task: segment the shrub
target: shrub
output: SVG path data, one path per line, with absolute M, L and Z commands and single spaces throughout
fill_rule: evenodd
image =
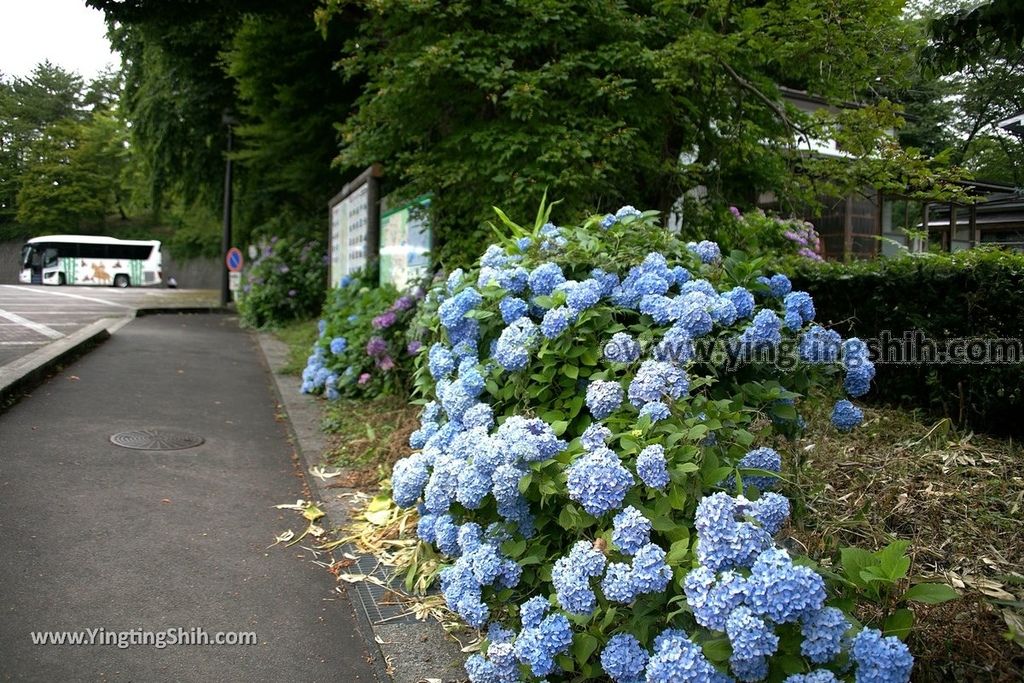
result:
M 415 382 L 425 402 L 420 427 L 409 440 L 417 452 L 395 464 L 391 492 L 398 506 L 419 508 L 418 535 L 451 559 L 438 578 L 449 607 L 473 627 L 489 629 L 481 650 L 465 664 L 471 681 L 505 681 L 553 676 L 624 681 L 728 680 L 727 671 L 741 680 L 781 679 L 826 681 L 847 671 L 852 661 L 865 680 L 907 681 L 913 659 L 901 641 L 865 627 L 832 604 L 844 604 L 815 571 L 774 544 L 791 510 L 788 499 L 776 492 L 782 457 L 768 445 L 801 429 L 800 401 L 842 379 L 853 396 L 865 392 L 873 372 L 861 344 L 814 325 L 814 303 L 781 275 L 766 277 L 740 252 L 723 258 L 715 242 L 685 243 L 655 225 L 654 214 L 625 207 L 616 214 L 593 218 L 577 228 L 556 228 L 541 214 L 529 232 L 501 217 L 513 236 L 489 247 L 473 270 L 455 272 L 428 293 L 422 314 L 430 332 Z M 838 402 L 836 427 L 849 430 L 858 419 L 855 405 Z
M 244 324 L 254 328 L 273 327 L 291 320 L 311 318 L 319 312 L 324 300 L 326 276 L 326 258 L 322 244 L 315 240 L 305 241 L 292 238 L 279 238 L 275 236 L 263 247 L 260 254 L 243 272 L 242 288 L 237 300 L 238 311 Z
M 319 335 L 303 373 L 302 393 L 322 393 L 332 400 L 342 397 L 370 396 L 407 391 L 412 369 L 412 361 L 419 348 L 419 342 L 407 340 L 407 329 L 422 295 L 418 289 L 408 294 L 401 294 L 391 285 L 376 287 L 376 270 L 370 269 L 342 279 L 341 286 L 330 291 L 319 325 Z
M 864 336 L 878 365 L 877 399 L 925 409 L 978 430 L 1022 436 L 1024 427 L 1018 418 L 1024 401 L 1024 364 L 1020 355 L 1024 329 L 1024 303 L 1020 300 L 1024 285 L 1024 254 L 981 249 L 948 255 L 908 256 L 847 264 L 806 265 L 796 270 L 793 281 L 813 295 L 820 316 L 843 333 Z M 896 361 L 907 358 L 900 345 L 906 334 L 918 333 L 928 342 L 915 342 L 920 354 L 932 353 L 932 361 L 913 363 Z M 967 351 L 967 340 L 974 340 L 973 349 L 990 356 L 987 361 L 969 363 L 955 360 L 937 361 L 948 354 Z M 1006 340 L 1005 352 L 1016 352 L 1016 362 L 994 362 L 991 357 L 1000 349 L 987 342 Z M 883 334 L 896 343 L 884 342 Z

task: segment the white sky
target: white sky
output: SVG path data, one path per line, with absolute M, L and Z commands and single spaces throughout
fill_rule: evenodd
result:
M 46 59 L 68 70 L 77 72 L 87 81 L 93 78 L 108 65 L 116 67 L 120 64 L 119 55 L 111 52 L 102 12 L 86 6 L 84 0 L 0 0 L 0 71 L 6 79 L 12 76 L 26 76 L 36 64 Z

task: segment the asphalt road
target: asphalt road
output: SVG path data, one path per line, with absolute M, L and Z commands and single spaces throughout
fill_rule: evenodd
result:
M 209 290 L 183 290 L 135 288 L 120 289 L 91 287 L 60 287 L 17 285 L 0 285 L 0 367 L 15 360 L 102 318 L 124 318 L 140 307 L 198 306 L 215 306 L 219 301 L 219 293 Z
M 50 379 L 0 416 L 0 680 L 63 681 L 373 681 L 370 656 L 348 600 L 334 590 L 335 580 L 300 548 L 267 547 L 286 529 L 302 530 L 304 521 L 294 512 L 274 509 L 275 504 L 292 502 L 304 495 L 284 425 L 276 418 L 277 404 L 253 337 L 239 328 L 233 315 L 152 315 L 132 321 L 89 354 Z M 185 632 L 256 632 L 258 644 L 249 646 L 145 645 L 36 645 L 31 639 L 32 632 L 103 630 L 114 633 L 136 629 L 155 632 L 181 628 Z M 111 444 L 111 434 L 145 428 L 183 430 L 206 439 L 199 447 L 170 451 L 129 450 Z

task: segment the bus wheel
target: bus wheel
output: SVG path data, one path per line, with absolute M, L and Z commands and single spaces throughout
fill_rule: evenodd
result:
M 130 281 L 128 276 L 124 274 L 119 274 L 114 277 L 113 286 L 120 288 L 125 288 L 129 287 Z
M 66 278 L 64 273 L 59 273 L 58 276 L 58 285 L 61 286 L 65 286 L 66 284 Z

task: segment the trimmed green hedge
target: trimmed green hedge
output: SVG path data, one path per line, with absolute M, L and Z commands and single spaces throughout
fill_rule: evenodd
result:
M 816 304 L 819 321 L 833 325 L 844 337 L 854 335 L 868 341 L 877 367 L 876 386 L 866 399 L 922 408 L 976 430 L 1002 434 L 1024 435 L 1024 367 L 1018 355 L 1016 363 L 892 363 L 887 355 L 897 353 L 879 342 L 883 330 L 900 340 L 906 332 L 919 331 L 935 344 L 935 354 L 949 353 L 951 339 L 1008 340 L 1024 340 L 1024 254 L 982 249 L 948 255 L 894 258 L 848 264 L 795 265 L 794 287 L 809 291 Z M 982 350 L 981 342 L 969 347 L 972 354 Z

